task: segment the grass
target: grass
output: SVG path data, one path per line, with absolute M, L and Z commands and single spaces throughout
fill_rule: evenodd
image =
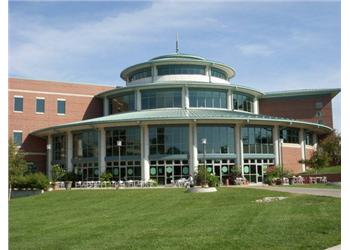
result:
M 341 166 L 333 166 L 329 167 L 321 168 L 317 170 L 317 174 L 330 174 L 341 173 Z M 304 173 L 305 175 L 305 173 L 310 174 L 315 174 L 315 169 L 310 169 Z
M 301 184 L 285 185 L 279 185 L 279 187 L 288 187 L 305 188 L 312 188 L 329 189 L 341 189 L 341 187 L 340 185 L 330 184 L 316 183 L 318 184 Z
M 299 195 L 261 190 L 240 188 L 230 189 L 223 188 L 214 193 L 185 193 L 183 189 L 123 190 L 93 190 L 51 192 L 36 196 L 11 200 L 9 204 L 9 249 L 159 249 L 323 249 L 340 244 L 340 199 L 327 197 Z M 283 196 L 289 199 L 263 204 L 254 201 L 267 196 Z

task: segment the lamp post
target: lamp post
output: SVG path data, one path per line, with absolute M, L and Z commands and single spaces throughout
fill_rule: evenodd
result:
M 283 139 L 280 139 L 280 144 L 281 152 L 280 156 L 281 154 L 281 159 L 280 164 L 281 162 L 281 166 L 282 174 L 281 172 L 282 178 L 282 182 L 283 180 Z
M 118 174 L 120 171 L 120 150 L 122 145 L 122 141 L 121 140 L 117 140 L 118 154 L 118 166 L 119 170 L 118 168 Z
M 206 160 L 206 148 L 207 140 L 206 138 L 202 138 L 201 140 L 203 147 L 203 153 L 204 163 L 204 167 L 205 173 L 204 171 L 205 177 L 205 187 L 207 184 L 206 175 L 207 175 Z

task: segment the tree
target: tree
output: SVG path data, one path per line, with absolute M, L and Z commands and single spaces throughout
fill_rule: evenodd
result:
M 336 165 L 340 165 L 341 163 L 341 135 L 335 132 L 332 132 L 320 142 L 319 148 L 322 153 L 327 155 L 329 159 L 329 165 L 335 166 Z
M 8 155 L 9 175 L 9 179 L 10 189 L 12 184 L 16 177 L 23 176 L 25 173 L 27 169 L 27 163 L 24 159 L 24 155 L 22 151 L 18 149 L 14 143 L 10 138 L 8 146 Z

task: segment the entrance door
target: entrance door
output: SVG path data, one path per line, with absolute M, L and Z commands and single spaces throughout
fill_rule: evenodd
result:
M 170 184 L 174 183 L 173 174 L 173 166 L 166 166 L 165 177 L 166 175 L 166 184 Z
M 125 180 L 123 181 L 127 180 L 127 176 L 126 167 L 120 167 L 120 180 Z
M 263 166 L 261 165 L 257 165 L 257 179 L 259 183 L 262 183 L 263 181 Z
M 221 165 L 214 165 L 214 172 L 215 176 L 218 176 L 220 181 L 220 183 L 219 181 L 220 185 L 222 184 L 222 180 L 221 169 Z

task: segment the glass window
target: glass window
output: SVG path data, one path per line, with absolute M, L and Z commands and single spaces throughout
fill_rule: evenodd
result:
M 227 94 L 226 90 L 204 89 L 189 88 L 189 93 L 190 107 L 198 107 L 217 108 L 227 108 Z
M 22 145 L 22 132 L 18 131 L 14 132 L 13 133 L 13 141 L 15 145 L 20 146 Z
M 52 139 L 52 147 L 53 161 L 65 161 L 66 155 L 66 136 L 64 135 L 54 135 Z
M 57 113 L 60 114 L 65 114 L 66 110 L 66 101 L 64 100 L 57 100 Z
M 242 127 L 242 132 L 243 148 L 243 152 L 249 154 L 273 154 L 272 131 L 272 127 L 265 127 L 245 126 L 247 127 Z
M 204 153 L 204 147 L 201 141 L 203 137 L 207 139 L 207 143 L 205 149 L 207 154 L 227 154 L 235 152 L 234 145 L 234 127 L 232 126 L 218 125 L 220 126 L 210 125 L 198 125 L 197 130 L 197 141 L 198 153 Z
M 45 111 L 45 99 L 41 98 L 37 98 L 36 101 L 36 112 L 39 113 L 44 113 Z
M 217 68 L 211 68 L 211 76 L 212 76 L 224 79 L 226 80 L 227 78 L 226 73 L 224 71 Z
M 299 143 L 299 129 L 293 128 L 285 128 L 280 130 L 280 138 L 284 140 L 282 141 L 285 143 Z
M 135 94 L 134 92 L 130 92 L 128 93 L 122 94 L 109 98 L 109 114 L 113 114 L 118 113 L 129 111 L 134 111 L 135 109 Z
M 191 65 L 179 64 L 176 64 L 172 65 L 163 65 L 157 66 L 158 75 L 160 76 L 162 75 L 166 75 L 185 74 L 196 74 L 205 75 L 205 66 L 197 65 Z
M 143 109 L 168 108 L 171 107 L 181 107 L 182 105 L 182 89 L 180 88 L 178 89 L 163 89 L 149 90 L 145 90 L 141 92 L 142 98 L 141 96 L 142 108 Z
M 140 131 L 139 127 L 121 127 L 117 128 L 108 128 L 106 131 L 106 156 L 119 156 L 119 148 L 120 150 L 120 156 L 132 156 L 141 154 L 140 147 L 141 149 L 140 138 Z M 118 146 L 118 141 L 121 141 L 121 146 Z
M 87 130 L 82 132 L 74 133 L 73 136 L 73 157 L 76 158 L 85 158 L 98 157 L 98 135 L 96 130 Z
M 254 98 L 251 96 L 239 93 L 235 93 L 234 95 L 233 93 L 233 102 L 234 110 L 240 110 L 249 112 L 253 112 L 253 106 Z
M 144 78 L 151 77 L 152 75 L 152 71 L 151 67 L 146 67 L 148 68 L 144 68 L 130 73 L 129 77 L 129 81 L 133 81 Z
M 23 112 L 23 97 L 19 97 L 15 96 L 14 99 L 14 111 Z
M 314 143 L 313 133 L 311 131 L 305 130 L 305 141 L 306 145 L 314 145 L 315 141 Z
M 158 126 L 151 126 L 149 129 L 150 155 L 161 154 L 172 155 L 179 154 L 188 154 L 188 126 L 166 126 L 162 127 Z

